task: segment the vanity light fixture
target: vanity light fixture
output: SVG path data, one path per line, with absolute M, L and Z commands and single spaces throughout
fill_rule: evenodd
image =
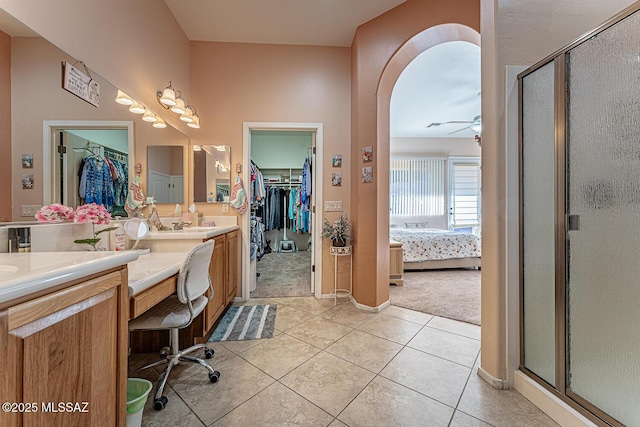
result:
M 151 111 L 146 109 L 142 117 L 142 119 L 143 121 L 150 122 L 152 123 L 157 121 L 158 119 L 156 115 Z
M 176 103 L 174 106 L 170 107 L 170 110 L 175 113 L 180 115 L 185 114 L 186 110 L 186 107 L 185 102 L 180 93 L 176 99 Z
M 186 125 L 192 128 L 198 129 L 200 128 L 199 117 L 196 113 L 193 117 L 193 122 L 189 123 Z
M 157 116 L 154 112 L 148 109 L 143 105 L 120 90 L 117 90 L 116 102 L 123 105 L 129 105 L 129 111 L 135 114 L 142 114 L 142 120 L 151 123 L 154 127 L 159 128 L 164 128 L 168 126 L 165 121 Z
M 115 99 L 116 102 L 122 105 L 132 105 L 135 101 L 130 97 L 120 90 L 117 90 L 117 95 Z
M 157 119 L 153 124 L 152 126 L 155 128 L 166 128 L 167 126 L 166 122 L 162 119 L 161 118 L 157 118 Z
M 135 114 L 144 114 L 145 110 L 145 109 L 139 102 L 135 101 L 134 101 L 132 105 L 129 107 L 129 111 Z
M 162 107 L 171 111 L 179 115 L 180 120 L 186 122 L 189 127 L 199 129 L 200 127 L 200 120 L 194 107 L 183 97 L 182 92 L 173 88 L 170 80 L 169 85 L 162 91 L 157 91 L 157 100 Z
M 193 123 L 194 121 L 194 113 L 193 108 L 190 104 L 185 107 L 185 113 L 180 116 L 180 120 L 181 120 L 188 123 Z
M 176 96 L 175 91 L 172 86 L 170 81 L 168 86 L 162 91 L 158 91 L 157 94 L 158 101 L 166 108 L 176 105 Z

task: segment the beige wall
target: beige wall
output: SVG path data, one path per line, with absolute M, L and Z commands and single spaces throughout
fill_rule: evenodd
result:
M 348 48 L 231 43 L 193 42 L 191 46 L 191 86 L 194 92 L 192 101 L 197 105 L 202 124 L 201 129 L 192 131 L 192 144 L 222 144 L 231 146 L 231 164 L 242 163 L 243 122 L 287 122 L 322 123 L 324 135 L 323 186 L 324 200 L 342 200 L 348 214 L 350 157 L 349 146 L 350 122 L 349 116 L 350 96 L 350 57 Z M 331 187 L 331 156 L 338 153 L 343 154 L 343 186 Z M 323 257 L 324 273 L 323 293 L 327 293 L 333 285 L 333 264 L 329 259 L 327 242 Z M 207 214 L 220 214 L 221 204 L 198 204 L 198 209 Z M 335 212 L 325 216 L 331 219 L 338 216 Z M 322 201 L 318 201 L 318 209 L 323 206 Z
M 30 37 L 26 38 L 12 38 L 11 58 L 12 78 L 12 103 L 11 107 L 12 125 L 12 175 L 13 221 L 33 219 L 21 217 L 21 204 L 41 205 L 43 201 L 43 185 L 51 179 L 43 176 L 43 120 L 73 120 L 134 121 L 135 159 L 143 165 L 143 185 L 146 181 L 146 145 L 188 145 L 188 139 L 185 135 L 170 127 L 163 129 L 155 129 L 148 123 L 142 121 L 141 116 L 130 113 L 126 107 L 114 102 L 116 89 L 96 74 L 92 75 L 101 83 L 101 100 L 100 107 L 96 108 L 61 88 L 61 61 L 76 61 L 42 38 Z M 35 185 L 33 189 L 23 191 L 21 183 L 22 174 L 26 171 L 34 174 Z M 29 170 L 19 167 L 22 153 L 34 154 L 34 168 Z
M 517 0 L 482 0 L 482 52 L 483 182 L 483 249 L 482 288 L 482 368 L 495 378 L 507 379 L 506 304 L 506 289 L 516 284 L 506 282 L 507 225 L 505 215 L 508 198 L 505 178 L 507 167 L 505 155 L 507 144 L 505 133 L 505 65 L 532 65 L 596 26 L 634 2 L 627 0 L 615 0 L 604 2 L 596 0 L 581 0 L 524 2 Z M 513 148 L 517 141 L 508 141 L 509 146 Z M 509 306 L 509 310 L 517 310 L 518 307 Z
M 0 151 L 3 155 L 0 155 L 0 221 L 10 221 L 12 217 L 11 188 L 12 153 L 11 140 L 11 38 L 6 34 L 0 31 L 0 91 L 3 95 L 0 99 Z M 20 168 L 20 163 L 16 163 L 16 168 Z
M 168 8 L 164 1 L 150 0 L 119 0 L 79 2 L 72 0 L 58 0 L 54 2 L 43 2 L 39 0 L 0 0 L 0 7 L 70 55 L 82 61 L 91 69 L 136 99 L 154 109 L 169 122 L 188 134 L 189 128 L 173 114 L 161 109 L 156 100 L 156 91 L 165 87 L 170 80 L 190 98 L 189 41 Z
M 357 301 L 368 306 L 379 306 L 389 299 L 388 278 L 388 186 L 381 182 L 379 171 L 388 168 L 389 155 L 388 136 L 388 117 L 382 133 L 387 135 L 383 143 L 378 135 L 380 118 L 378 114 L 377 95 L 379 84 L 383 71 L 396 51 L 411 38 L 426 29 L 441 24 L 458 23 L 479 31 L 479 0 L 431 1 L 409 0 L 399 6 L 359 27 L 356 32 L 352 46 L 352 56 L 351 155 L 354 160 L 351 172 L 352 186 L 351 211 L 354 221 L 356 244 L 354 248 L 354 295 Z M 362 168 L 372 164 L 364 164 L 361 159 L 361 149 L 369 145 L 374 145 L 374 183 L 363 183 L 360 177 Z

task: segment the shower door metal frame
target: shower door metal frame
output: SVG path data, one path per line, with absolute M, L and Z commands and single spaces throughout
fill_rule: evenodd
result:
M 568 312 L 567 308 L 568 292 L 568 253 L 570 243 L 568 239 L 568 215 L 569 209 L 567 191 L 569 163 L 568 146 L 569 137 L 568 118 L 568 79 L 570 51 L 581 44 L 640 10 L 640 3 L 636 3 L 564 47 L 540 61 L 518 75 L 518 110 L 520 121 L 518 128 L 519 174 L 519 251 L 520 265 L 519 269 L 520 305 L 520 370 L 550 392 L 596 424 L 605 426 L 624 427 L 624 425 L 573 392 L 568 387 L 568 377 L 570 364 L 568 338 Z M 523 139 L 522 125 L 523 105 L 523 78 L 548 64 L 554 61 L 554 120 L 555 192 L 554 196 L 555 270 L 555 345 L 556 349 L 555 360 L 555 385 L 549 383 L 525 367 L 524 334 L 524 280 L 523 257 Z

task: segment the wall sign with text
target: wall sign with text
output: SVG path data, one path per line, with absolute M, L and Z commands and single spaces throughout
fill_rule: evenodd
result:
M 77 68 L 67 62 L 63 62 L 63 88 L 87 102 L 97 107 L 99 106 L 100 98 L 100 84 L 89 75 L 86 74 Z

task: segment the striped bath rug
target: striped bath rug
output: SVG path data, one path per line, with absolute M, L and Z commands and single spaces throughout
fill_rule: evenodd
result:
M 272 338 L 275 324 L 276 313 L 277 305 L 234 306 L 230 307 L 223 317 L 213 333 L 208 341 L 232 341 L 249 340 L 265 338 Z

